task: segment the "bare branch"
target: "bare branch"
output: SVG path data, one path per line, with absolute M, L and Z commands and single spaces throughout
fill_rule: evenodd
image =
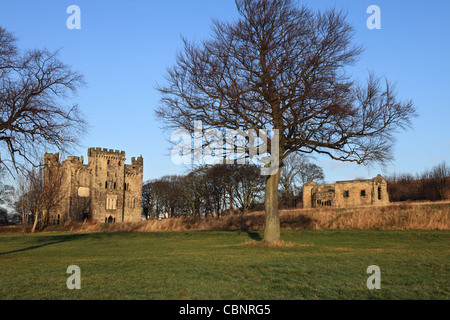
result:
M 59 51 L 51 52 L 47 50 L 32 50 L 19 57 L 14 45 L 15 39 L 0 27 L 0 65 L 2 69 L 0 84 L 0 147 L 4 151 L 0 160 L 0 164 L 16 171 L 20 171 L 29 164 L 37 163 L 39 156 L 50 148 L 64 150 L 75 146 L 80 135 L 84 133 L 86 128 L 86 122 L 77 105 L 66 105 L 64 101 L 71 98 L 76 94 L 79 87 L 85 84 L 82 75 L 73 71 L 66 65 L 59 61 L 57 55 Z

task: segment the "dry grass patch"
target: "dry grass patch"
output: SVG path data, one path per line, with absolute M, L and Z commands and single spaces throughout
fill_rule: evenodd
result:
M 260 248 L 287 248 L 302 247 L 303 245 L 298 244 L 281 240 L 276 241 L 272 242 L 260 241 L 253 240 L 253 241 L 246 242 L 241 245 L 245 247 Z
M 353 208 L 327 208 L 280 210 L 280 216 L 281 228 L 285 230 L 441 230 L 446 231 L 450 230 L 450 201 L 440 202 L 417 202 L 395 203 L 385 206 L 368 206 Z M 91 222 L 81 223 L 73 222 L 60 226 L 49 227 L 46 231 L 95 232 L 151 232 L 203 230 L 219 231 L 224 230 L 238 230 L 257 231 L 264 230 L 265 222 L 265 212 L 254 212 L 245 215 L 239 214 L 225 216 L 221 217 L 171 218 L 163 220 L 150 220 L 133 223 L 127 223 L 107 224 Z M 21 229 L 16 227 L 15 231 Z

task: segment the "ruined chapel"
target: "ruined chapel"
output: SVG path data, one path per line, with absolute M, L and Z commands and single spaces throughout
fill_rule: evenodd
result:
M 347 207 L 369 205 L 389 204 L 389 198 L 387 190 L 387 182 L 380 174 L 374 178 L 369 180 L 338 181 L 334 184 L 317 185 L 315 182 L 307 182 L 303 187 L 303 208 L 330 207 Z

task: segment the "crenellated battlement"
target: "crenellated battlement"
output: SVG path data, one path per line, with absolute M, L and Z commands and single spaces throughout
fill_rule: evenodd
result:
M 112 149 L 101 148 L 98 147 L 94 148 L 89 148 L 88 151 L 88 156 L 91 157 L 102 156 L 106 156 L 125 157 L 125 151 L 121 151 Z
M 68 156 L 66 160 L 65 159 L 64 163 L 79 164 L 83 165 L 84 159 L 83 157 L 72 156 Z
M 134 166 L 143 166 L 143 157 L 141 156 L 137 158 L 133 157 L 132 156 L 131 163 Z
M 59 153 L 51 154 L 53 153 L 47 153 L 44 155 L 44 159 L 45 163 L 54 162 L 59 162 Z

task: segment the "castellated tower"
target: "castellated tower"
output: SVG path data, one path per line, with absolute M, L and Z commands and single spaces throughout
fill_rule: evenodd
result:
M 88 164 L 83 164 L 83 157 L 69 157 L 59 165 L 63 174 L 63 182 L 61 188 L 61 196 L 62 200 L 57 207 L 49 213 L 50 219 L 55 223 L 63 223 L 69 221 L 81 221 L 88 220 L 106 223 L 136 222 L 141 220 L 141 209 L 143 174 L 143 157 L 132 158 L 131 165 L 125 163 L 125 152 L 116 150 L 96 148 L 89 148 L 88 153 Z M 46 176 L 50 176 L 49 170 L 59 163 L 59 154 L 45 154 L 45 168 Z

